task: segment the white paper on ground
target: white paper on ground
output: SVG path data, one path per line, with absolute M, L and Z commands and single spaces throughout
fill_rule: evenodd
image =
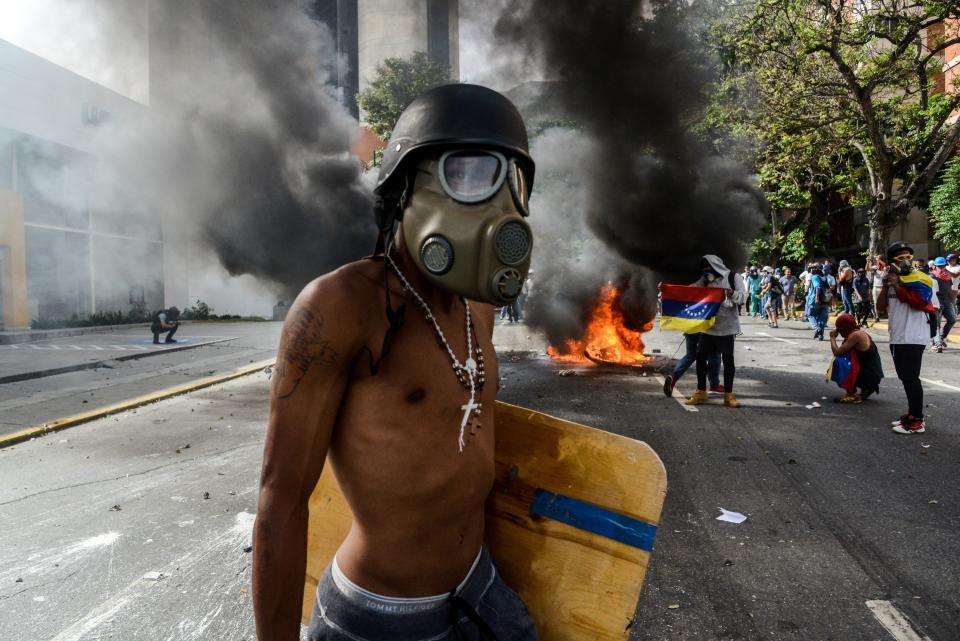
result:
M 737 512 L 727 510 L 721 507 L 719 508 L 723 514 L 715 518 L 718 520 L 738 524 L 742 523 L 749 518 L 745 515 Z

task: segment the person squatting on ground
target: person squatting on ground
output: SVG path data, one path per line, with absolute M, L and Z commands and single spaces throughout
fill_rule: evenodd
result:
M 926 427 L 923 411 L 923 391 L 920 377 L 923 355 L 930 336 L 929 314 L 932 310 L 933 285 L 928 276 L 916 274 L 912 266 L 913 250 L 906 242 L 895 242 L 888 247 L 886 253 L 888 265 L 884 279 L 885 285 L 878 298 L 879 311 L 887 310 L 890 347 L 897 375 L 901 381 L 908 401 L 908 412 L 893 422 L 893 431 L 900 433 L 923 433 Z
M 952 294 L 953 279 L 951 273 L 948 269 L 948 261 L 943 257 L 937 257 L 934 261 L 934 267 L 931 273 L 934 281 L 936 298 L 939 305 L 939 313 L 937 321 L 938 333 L 936 351 L 941 353 L 946 346 L 946 339 L 956 322 L 956 311 Z M 943 322 L 941 327 L 941 318 Z
M 823 273 L 823 268 L 819 265 L 815 264 L 810 267 L 811 275 L 809 291 L 807 298 L 807 314 L 811 327 L 814 331 L 814 338 L 822 341 L 829 316 L 829 312 L 833 299 L 833 293 L 829 283 Z
M 295 300 L 285 323 L 273 380 L 253 549 L 253 602 L 259 641 L 296 641 L 299 637 L 307 542 L 308 500 L 328 458 L 354 516 L 352 528 L 319 581 L 308 636 L 311 641 L 337 639 L 406 641 L 460 639 L 536 640 L 536 628 L 523 601 L 503 583 L 484 545 L 484 505 L 495 478 L 493 409 L 499 372 L 492 342 L 493 306 L 514 302 L 529 266 L 532 236 L 525 216 L 534 172 L 523 119 L 503 95 L 475 84 L 447 84 L 420 94 L 401 115 L 386 149 L 375 191 L 379 237 L 376 255 L 346 265 L 309 283 Z M 510 226 L 508 238 L 497 233 Z
M 173 338 L 179 326 L 180 310 L 175 306 L 166 310 L 162 310 L 154 315 L 151 325 L 151 332 L 153 335 L 153 344 L 160 344 L 159 338 L 161 333 L 168 332 L 164 342 L 168 344 L 177 343 L 177 340 Z
M 720 258 L 714 255 L 706 255 L 701 260 L 701 269 L 703 276 L 694 284 L 698 286 L 725 288 L 726 295 L 717 312 L 714 324 L 700 335 L 697 350 L 696 368 L 697 376 L 697 389 L 686 403 L 690 405 L 698 405 L 708 401 L 707 386 L 708 360 L 711 354 L 720 353 L 723 367 L 724 404 L 729 407 L 741 407 L 733 391 L 735 373 L 734 350 L 735 337 L 740 331 L 740 323 L 736 308 L 736 303 L 746 298 L 746 288 L 739 274 L 733 274 L 724 264 Z
M 853 316 L 845 313 L 838 316 L 835 322 L 836 328 L 829 333 L 833 356 L 839 356 L 855 351 L 859 367 L 855 382 L 856 393 L 849 393 L 835 399 L 839 403 L 861 403 L 872 395 L 878 393 L 880 382 L 884 376 L 878 349 L 869 334 L 859 326 Z M 844 340 L 838 345 L 837 340 L 838 335 Z

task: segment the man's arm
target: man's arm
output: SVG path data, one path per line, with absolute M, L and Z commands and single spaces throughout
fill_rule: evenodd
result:
M 259 641 L 297 641 L 299 637 L 306 559 L 308 514 L 308 501 L 322 471 L 340 403 L 347 384 L 351 362 L 363 343 L 344 286 L 329 276 L 308 285 L 291 307 L 285 322 L 271 384 L 269 422 L 265 442 L 258 508 L 253 537 L 253 604 Z

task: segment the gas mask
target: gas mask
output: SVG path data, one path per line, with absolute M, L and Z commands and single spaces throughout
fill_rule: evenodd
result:
M 512 303 L 519 296 L 529 268 L 532 248 L 532 232 L 525 219 L 529 194 L 527 179 L 518 163 L 497 151 L 482 149 L 464 149 L 426 157 L 417 164 L 412 190 L 407 196 L 402 219 L 403 240 L 409 254 L 425 277 L 435 285 L 466 298 L 500 306 Z
M 911 273 L 914 269 L 913 264 L 912 255 L 908 256 L 896 256 L 890 264 L 888 268 L 890 272 L 899 276 L 903 276 Z

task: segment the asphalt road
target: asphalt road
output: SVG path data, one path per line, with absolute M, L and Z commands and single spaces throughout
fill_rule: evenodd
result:
M 226 372 L 275 356 L 282 323 L 217 323 L 186 323 L 177 332 L 180 344 L 153 346 L 151 334 L 143 329 L 122 330 L 105 334 L 98 333 L 16 345 L 0 345 L 0 380 L 6 375 L 27 376 L 55 369 L 95 367 L 54 375 L 0 384 L 0 436 L 107 405 L 174 386 L 202 377 Z M 116 360 L 134 355 L 134 359 Z
M 501 399 L 647 441 L 665 461 L 669 483 L 665 509 L 631 639 L 908 640 L 954 641 L 960 638 L 960 443 L 955 417 L 960 409 L 960 380 L 955 380 L 960 350 L 924 357 L 929 426 L 926 435 L 895 435 L 888 423 L 904 412 L 905 399 L 890 362 L 883 332 L 876 333 L 888 376 L 877 401 L 859 406 L 839 406 L 829 401 L 839 390 L 823 381 L 830 350 L 797 323 L 775 330 L 750 322 L 737 345 L 739 410 L 724 408 L 716 401 L 693 412 L 663 395 L 657 373 L 554 362 L 541 354 L 542 343 L 523 326 L 498 326 L 496 337 L 501 360 Z M 248 543 L 253 519 L 266 409 L 267 374 L 261 373 L 3 449 L 0 457 L 0 641 L 253 639 Z M 79 395 L 54 380 L 37 379 L 45 399 L 19 409 L 18 421 L 33 424 L 75 407 Z M 114 368 L 110 382 L 93 393 L 129 394 L 155 382 L 145 371 L 131 372 L 130 383 Z M 247 337 L 252 352 L 234 360 L 237 366 L 262 357 L 276 342 L 276 328 L 265 325 Z M 679 335 L 653 331 L 647 345 L 670 356 L 679 345 Z M 750 517 L 740 525 L 717 521 L 721 506 Z M 207 346 L 193 350 L 198 376 Z M 17 399 L 16 392 L 2 385 L 2 403 Z M 191 375 L 185 370 L 167 374 L 180 383 Z M 680 382 L 679 389 L 689 393 L 693 372 Z M 573 368 L 578 375 L 560 377 L 559 370 Z M 153 356 L 131 363 L 161 363 Z

